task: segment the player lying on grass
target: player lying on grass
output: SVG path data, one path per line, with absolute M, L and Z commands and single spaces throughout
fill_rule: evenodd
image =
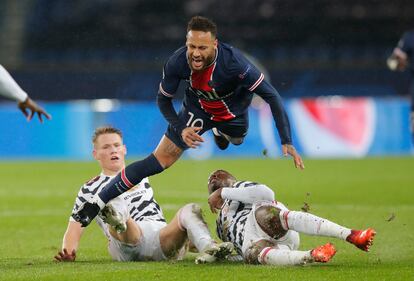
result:
M 186 205 L 179 210 L 171 222 L 167 224 L 160 207 L 154 198 L 153 191 L 146 177 L 136 186 L 127 192 L 111 201 L 104 207 L 97 219 L 99 225 L 109 241 L 108 248 L 113 259 L 119 261 L 163 260 L 177 258 L 186 252 L 183 247 L 188 238 L 201 254 L 196 259 L 196 263 L 212 262 L 219 258 L 225 258 L 233 249 L 233 245 L 229 243 L 218 244 L 211 238 L 209 230 L 203 219 L 200 207 L 192 203 Z M 102 169 L 101 174 L 83 185 L 78 193 L 73 210 L 74 213 L 80 206 L 103 188 L 125 165 L 124 161 L 126 150 L 120 130 L 110 127 L 103 127 L 95 130 L 93 138 L 93 156 L 99 163 Z M 54 258 L 59 261 L 74 261 L 81 237 L 84 230 L 79 222 L 78 223 L 71 216 L 63 240 L 62 249 Z
M 337 253 L 331 242 L 307 251 L 298 251 L 299 243 L 299 233 L 338 238 L 346 241 L 365 251 L 369 251 L 376 233 L 374 229 L 369 228 L 365 230 L 352 230 L 327 220 L 308 213 L 288 210 L 281 202 L 275 201 L 274 192 L 263 184 L 245 181 L 237 181 L 235 177 L 225 170 L 217 170 L 211 174 L 208 180 L 208 190 L 210 195 L 208 201 L 211 211 L 215 213 L 219 210 L 219 214 L 216 222 L 218 236 L 224 241 L 232 242 L 239 254 L 243 256 L 245 262 L 253 264 L 286 265 L 296 265 L 314 262 L 327 262 Z

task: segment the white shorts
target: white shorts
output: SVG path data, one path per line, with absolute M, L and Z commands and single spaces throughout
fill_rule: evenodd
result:
M 256 209 L 262 206 L 273 206 L 278 208 L 282 210 L 288 210 L 283 204 L 279 202 L 265 201 L 259 201 L 254 203 L 252 207 L 252 211 L 248 215 L 244 230 L 244 239 L 242 247 L 242 252 L 244 256 L 246 252 L 253 243 L 262 240 L 267 240 L 275 243 L 281 249 L 297 250 L 299 246 L 300 240 L 298 232 L 292 230 L 288 230 L 286 234 L 282 237 L 276 240 L 263 231 L 259 225 L 256 220 L 255 213 Z
M 142 234 L 139 242 L 135 245 L 123 243 L 116 239 L 110 235 L 108 236 L 109 242 L 108 248 L 111 255 L 114 260 L 119 261 L 159 261 L 167 259 L 163 252 L 161 248 L 159 236 L 161 229 L 167 225 L 165 222 L 151 221 L 145 221 L 137 222 L 137 224 L 141 230 Z

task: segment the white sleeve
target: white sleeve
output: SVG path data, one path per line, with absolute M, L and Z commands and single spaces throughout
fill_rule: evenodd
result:
M 0 95 L 10 99 L 12 99 L 18 102 L 22 102 L 26 100 L 28 96 L 26 92 L 23 90 L 21 88 L 16 82 L 2 65 L 0 65 Z
M 250 186 L 241 188 L 223 188 L 220 196 L 224 199 L 234 200 L 240 202 L 252 204 L 257 201 L 263 200 L 274 201 L 274 192 L 268 187 L 264 185 L 259 184 L 259 185 Z

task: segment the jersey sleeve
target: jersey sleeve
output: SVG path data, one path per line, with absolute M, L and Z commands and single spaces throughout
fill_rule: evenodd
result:
M 23 90 L 21 88 L 16 82 L 2 65 L 0 65 L 0 95 L 18 102 L 22 102 L 26 100 L 28 96 L 26 92 Z
M 268 187 L 264 185 L 251 182 L 239 182 L 234 187 L 224 188 L 223 187 L 221 195 L 223 199 L 242 202 L 243 203 L 252 204 L 255 202 L 263 200 L 272 201 L 275 197 L 274 192 Z
M 413 55 L 414 49 L 414 31 L 409 31 L 411 32 L 405 32 L 400 40 L 398 44 L 398 48 L 399 48 L 410 56 Z
M 91 201 L 96 194 L 109 182 L 110 178 L 111 177 L 102 177 L 98 176 L 81 186 L 74 203 L 72 210 L 72 214 L 76 213 L 83 204 L 88 201 Z M 75 221 L 71 215 L 69 219 L 71 221 Z
M 232 68 L 233 74 L 237 76 L 236 80 L 237 79 L 240 86 L 250 91 L 251 92 L 255 92 L 256 88 L 261 84 L 264 79 L 264 74 L 253 64 L 239 52 L 235 50 L 233 64 Z
M 181 78 L 180 74 L 182 66 L 181 65 L 179 56 L 181 55 L 182 51 L 178 50 L 170 57 L 166 63 L 163 68 L 162 78 L 161 82 L 159 86 L 159 93 L 167 97 L 172 98 L 176 92 L 180 82 Z
M 78 193 L 73 206 L 72 210 L 72 214 L 77 213 L 79 209 L 82 205 L 84 203 L 87 201 L 89 201 L 92 197 L 93 190 L 89 190 L 91 189 L 85 184 L 83 185 L 82 185 Z M 69 219 L 71 221 L 75 221 L 71 215 Z

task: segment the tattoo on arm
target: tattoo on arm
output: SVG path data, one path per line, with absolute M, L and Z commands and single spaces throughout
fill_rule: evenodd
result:
M 182 149 L 178 147 L 173 143 L 171 143 L 164 147 L 164 153 L 175 157 L 179 157 L 182 153 Z

